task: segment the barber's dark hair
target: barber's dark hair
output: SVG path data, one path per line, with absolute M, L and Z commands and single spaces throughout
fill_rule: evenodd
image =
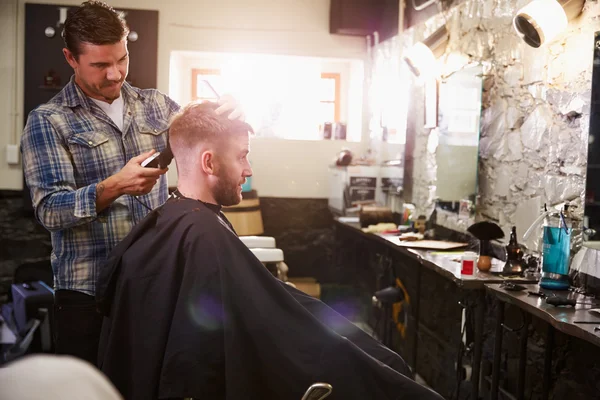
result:
M 62 35 L 66 47 L 74 56 L 77 59 L 81 53 L 81 43 L 87 43 L 98 45 L 115 44 L 127 37 L 129 30 L 124 19 L 109 5 L 101 1 L 92 0 L 84 2 L 76 9 L 68 14 L 64 24 L 64 29 Z

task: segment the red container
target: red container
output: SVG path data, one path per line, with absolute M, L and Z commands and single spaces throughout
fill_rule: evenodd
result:
M 461 274 L 466 275 L 473 275 L 474 271 L 475 264 L 477 260 L 477 255 L 473 252 L 464 252 L 466 253 L 462 256 L 461 265 Z
M 462 263 L 461 274 L 466 275 L 472 275 L 474 270 L 474 263 L 476 263 L 472 260 L 463 260 Z

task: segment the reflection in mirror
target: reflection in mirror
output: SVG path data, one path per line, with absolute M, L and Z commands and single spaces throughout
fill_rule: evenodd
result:
M 588 158 L 586 180 L 586 186 L 584 226 L 589 229 L 586 233 L 586 239 L 595 243 L 583 243 L 588 247 L 600 248 L 600 235 L 593 232 L 600 232 L 600 32 L 596 32 L 594 42 L 592 86 L 591 91 L 590 120 L 588 146 Z
M 436 155 L 437 172 L 436 179 L 436 194 L 439 208 L 454 212 L 461 211 L 461 216 L 472 214 L 477 192 L 478 150 L 480 126 L 482 87 L 482 66 L 471 66 L 455 73 L 440 82 L 439 90 L 438 145 Z

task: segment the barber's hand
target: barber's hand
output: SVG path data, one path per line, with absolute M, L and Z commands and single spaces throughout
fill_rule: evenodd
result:
M 228 119 L 233 120 L 237 119 L 241 121 L 245 121 L 245 115 L 242 109 L 240 104 L 236 101 L 234 97 L 228 94 L 225 94 L 219 98 L 218 103 L 220 106 L 214 111 L 218 114 L 228 113 Z
M 120 188 L 121 193 L 135 196 L 149 193 L 152 189 L 161 175 L 165 174 L 168 170 L 168 168 L 162 169 L 158 168 L 142 167 L 141 163 L 157 151 L 152 150 L 151 151 L 144 153 L 132 158 L 115 176 L 118 180 L 118 184 Z

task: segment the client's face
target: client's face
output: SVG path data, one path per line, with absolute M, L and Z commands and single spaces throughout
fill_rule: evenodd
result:
M 233 135 L 228 141 L 224 149 L 217 158 L 217 170 L 215 174 L 218 179 L 213 190 L 213 195 L 218 205 L 231 206 L 239 204 L 242 199 L 242 186 L 245 182 L 247 177 L 252 176 L 252 170 L 248 160 L 249 148 L 249 135 Z

